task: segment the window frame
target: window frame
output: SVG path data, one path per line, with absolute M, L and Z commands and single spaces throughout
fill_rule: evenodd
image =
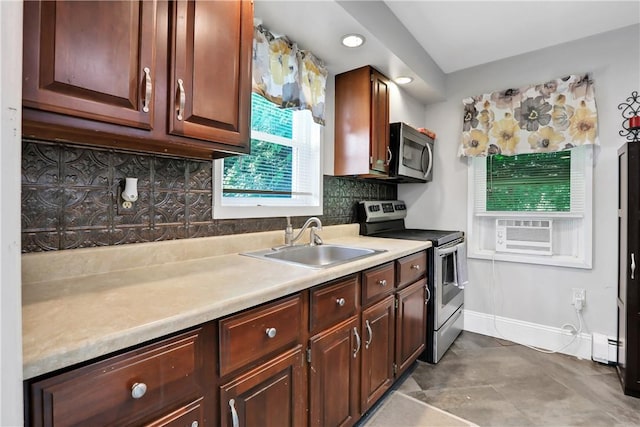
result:
M 313 184 L 317 183 L 317 188 L 311 190 L 318 193 L 311 196 L 311 202 L 304 205 L 296 204 L 286 204 L 289 199 L 281 198 L 245 198 L 244 202 L 255 202 L 250 204 L 224 204 L 223 199 L 223 188 L 224 158 L 212 161 L 213 175 L 213 189 L 212 214 L 214 219 L 233 219 L 279 217 L 292 216 L 317 216 L 323 214 L 323 156 L 322 143 L 324 139 L 324 126 L 316 124 L 318 132 L 311 132 L 313 119 L 304 120 L 306 125 L 294 130 L 294 135 L 288 144 L 284 138 L 269 134 L 265 139 L 265 132 L 251 130 L 250 139 L 261 139 L 268 142 L 278 143 L 295 148 L 291 164 L 302 159 L 297 159 L 295 138 L 313 138 L 310 142 L 310 152 L 315 153 L 318 160 L 317 169 L 318 176 Z M 311 114 L 308 110 L 294 111 L 294 128 L 301 114 Z M 296 134 L 302 129 L 302 135 Z M 295 177 L 293 184 L 295 188 Z M 313 203 L 314 199 L 318 203 Z
M 467 254 L 469 258 L 578 268 L 592 269 L 592 260 L 593 230 L 592 226 L 593 206 L 593 177 L 594 159 L 592 146 L 581 146 L 573 149 L 584 149 L 583 187 L 578 191 L 584 191 L 583 195 L 584 199 L 582 211 L 556 212 L 529 212 L 501 211 L 477 212 L 476 207 L 476 176 L 478 172 L 475 166 L 473 157 L 468 157 L 467 226 Z M 572 248 L 573 255 L 555 253 L 551 255 L 527 254 L 500 252 L 495 251 L 495 240 L 492 246 L 489 242 L 491 236 L 495 237 L 495 222 L 497 218 L 504 219 L 521 219 L 528 220 L 551 219 L 556 227 L 567 231 L 562 244 Z

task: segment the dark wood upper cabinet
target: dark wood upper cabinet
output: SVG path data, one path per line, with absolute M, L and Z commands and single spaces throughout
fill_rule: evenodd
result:
M 43 139 L 67 141 L 81 144 L 210 159 L 249 151 L 251 68 L 253 25 L 253 2 L 240 0 L 228 1 L 147 0 L 141 1 L 43 1 L 24 2 L 23 107 L 23 136 Z
M 236 145 L 248 144 L 251 82 L 251 58 L 253 34 L 253 17 L 251 1 L 206 1 L 196 2 L 183 0 L 174 3 L 173 26 L 174 30 L 171 62 L 170 133 L 199 139 Z
M 334 174 L 339 175 L 358 175 L 364 177 L 388 177 L 390 156 L 389 145 L 389 80 L 379 72 L 370 66 L 366 66 L 337 75 L 335 79 L 336 92 L 335 107 L 335 158 Z
M 156 1 L 118 1 L 108 2 L 86 1 L 26 1 L 24 7 L 24 38 L 23 102 L 25 106 L 74 116 L 145 129 L 151 129 L 153 122 L 153 111 L 154 76 L 157 71 L 156 57 L 157 45 Z

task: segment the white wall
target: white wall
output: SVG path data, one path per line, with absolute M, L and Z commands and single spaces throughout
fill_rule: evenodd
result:
M 22 1 L 1 1 L 0 6 L 0 85 L 0 113 L 1 117 L 0 140 L 0 310 L 0 426 L 14 426 L 23 424 L 22 393 L 21 284 L 20 253 L 20 199 L 21 127 L 22 25 Z
M 598 106 L 600 147 L 596 150 L 594 176 L 594 211 L 593 270 L 586 270 L 503 262 L 496 262 L 496 314 L 511 319 L 559 328 L 566 322 L 577 322 L 570 301 L 571 287 L 586 288 L 586 306 L 583 312 L 588 332 L 597 332 L 615 336 L 617 332 L 616 296 L 617 262 L 617 150 L 625 141 L 618 133 L 621 128 L 622 119 L 617 106 L 638 89 L 640 78 L 640 53 L 638 49 L 640 25 L 630 27 L 456 72 L 447 76 L 447 101 L 426 107 L 426 125 L 438 134 L 435 144 L 436 158 L 433 183 L 426 184 L 399 185 L 399 194 L 409 205 L 408 226 L 466 230 L 467 221 L 467 162 L 456 156 L 462 128 L 462 99 L 468 96 L 530 84 L 539 83 L 568 74 L 590 72 L 595 81 L 596 101 Z M 466 309 L 492 315 L 492 265 L 490 261 L 469 260 L 470 283 L 465 296 Z

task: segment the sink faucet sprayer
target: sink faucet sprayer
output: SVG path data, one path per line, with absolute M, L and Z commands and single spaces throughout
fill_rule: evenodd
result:
M 313 223 L 316 225 L 310 227 L 310 246 L 321 245 L 323 242 L 320 236 L 316 234 L 318 230 L 322 230 L 322 225 L 320 219 L 316 217 L 312 217 L 308 218 L 298 233 L 294 238 L 293 235 L 293 229 L 289 215 L 286 218 L 287 222 L 285 232 L 285 245 L 291 246 L 298 240 L 299 240 L 304 231 Z

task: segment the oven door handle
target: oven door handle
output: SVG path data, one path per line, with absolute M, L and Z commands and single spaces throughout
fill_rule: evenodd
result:
M 458 249 L 458 245 L 456 245 L 449 248 L 445 248 L 441 249 L 440 248 L 436 248 L 437 254 L 438 255 L 442 257 L 453 253 L 457 251 Z

